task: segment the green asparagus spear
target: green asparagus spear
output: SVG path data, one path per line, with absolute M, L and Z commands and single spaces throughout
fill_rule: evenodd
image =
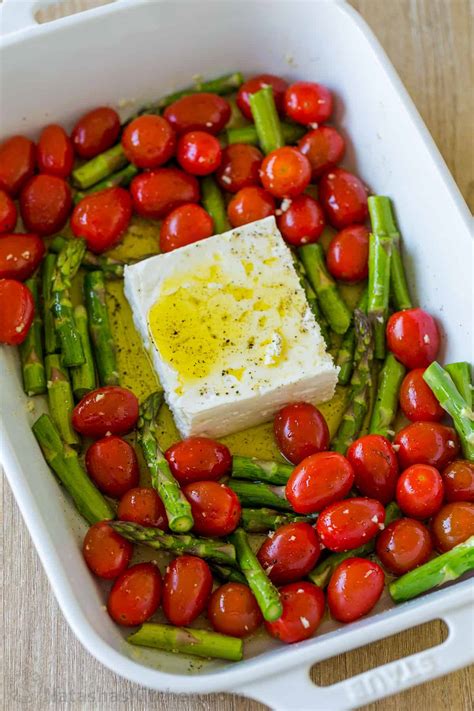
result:
M 275 530 L 281 526 L 290 523 L 306 522 L 315 523 L 315 517 L 307 516 L 300 516 L 295 514 L 283 513 L 267 508 L 243 508 L 241 514 L 241 527 L 246 531 L 253 534 L 260 533 L 266 533 L 270 530 Z
M 320 308 L 318 298 L 307 277 L 305 268 L 302 262 L 298 258 L 295 253 L 292 253 L 294 266 L 299 278 L 301 285 L 304 289 L 307 300 L 311 310 L 318 324 L 327 347 L 329 348 L 331 340 L 331 337 L 328 323 Z
M 216 564 L 211 564 L 211 569 L 215 576 L 219 578 L 222 582 L 233 582 L 247 585 L 247 581 L 244 575 L 239 571 L 235 568 Z
M 385 358 L 385 329 L 388 312 L 390 285 L 390 272 L 392 245 L 392 238 L 384 229 L 382 224 L 374 223 L 372 227 L 373 231 L 370 235 L 369 242 L 369 254 L 368 313 L 373 326 L 375 338 L 375 356 L 380 359 Z
M 237 495 L 241 503 L 242 507 L 267 507 L 290 512 L 293 510 L 290 504 L 285 497 L 285 487 L 272 486 L 264 483 L 255 483 L 238 479 L 231 479 L 227 484 Z
M 26 394 L 30 396 L 46 393 L 46 378 L 43 360 L 42 335 L 42 322 L 38 294 L 38 277 L 34 276 L 26 281 L 25 284 L 29 289 L 33 297 L 35 308 L 34 319 L 25 339 L 19 348 L 22 369 L 23 387 Z
M 260 146 L 265 154 L 267 154 L 276 149 L 284 146 L 284 140 L 279 117 L 276 109 L 272 87 L 266 86 L 250 96 L 250 105 Z
M 435 360 L 424 372 L 423 378 L 429 386 L 443 409 L 452 417 L 455 428 L 460 438 L 463 452 L 466 459 L 474 462 L 474 412 L 459 392 L 448 372 L 441 367 Z
M 228 144 L 243 143 L 258 146 L 259 142 L 257 131 L 254 125 L 242 126 L 244 127 L 229 128 L 227 131 L 227 138 Z M 305 133 L 306 129 L 301 125 L 281 122 L 281 128 L 285 145 L 296 143 Z
M 340 369 L 338 379 L 340 385 L 347 385 L 350 381 L 353 372 L 354 364 L 354 358 L 356 341 L 355 326 L 352 324 L 343 336 L 338 352 L 336 362 Z M 367 312 L 368 293 L 365 288 L 358 302 L 357 308 L 365 313 Z
M 327 270 L 323 251 L 320 244 L 308 244 L 299 248 L 298 253 L 301 260 L 305 268 L 307 276 L 318 297 L 320 306 L 332 329 L 339 334 L 344 334 L 350 326 L 351 320 L 351 314 L 347 306 L 340 295 L 339 291 L 335 282 Z
M 271 622 L 279 618 L 282 614 L 283 608 L 278 591 L 267 576 L 250 546 L 248 540 L 246 532 L 241 528 L 237 528 L 230 537 L 230 539 L 234 545 L 239 566 L 245 576 L 250 587 L 262 612 L 264 619 Z
M 32 429 L 48 464 L 58 477 L 65 488 L 71 496 L 79 512 L 90 524 L 114 518 L 114 512 L 100 492 L 95 487 L 80 464 L 77 453 L 68 445 L 62 442 L 58 431 L 48 415 L 44 414 L 34 423 Z
M 85 273 L 84 282 L 84 293 L 89 323 L 90 334 L 100 383 L 104 386 L 120 384 L 116 358 L 116 353 L 107 308 L 104 276 L 102 270 Z
M 204 207 L 213 219 L 215 234 L 220 234 L 230 229 L 229 223 L 227 219 L 226 209 L 223 197 L 219 187 L 213 177 L 207 175 L 201 182 L 201 186 L 202 202 Z
M 162 392 L 154 392 L 141 404 L 138 426 L 138 436 L 150 473 L 153 486 L 157 491 L 164 504 L 168 519 L 170 529 L 175 532 L 185 532 L 190 530 L 194 523 L 189 502 L 185 497 L 171 472 L 168 464 L 158 444 L 156 421 L 163 398 Z
M 230 543 L 221 540 L 209 538 L 201 538 L 188 534 L 169 534 L 156 527 L 144 527 L 138 524 L 122 521 L 118 521 L 110 524 L 118 533 L 128 540 L 145 545 L 156 550 L 163 550 L 178 555 L 186 554 L 193 555 L 227 566 L 236 566 L 236 556 L 234 546 Z
M 450 550 L 434 558 L 423 565 L 409 572 L 389 584 L 389 591 L 394 602 L 399 603 L 413 598 L 429 590 L 440 586 L 448 582 L 455 580 L 465 573 L 474 569 L 474 535 L 464 542 L 459 544 Z
M 52 283 L 56 267 L 56 263 L 57 259 L 56 255 L 47 253 L 43 261 L 42 273 L 43 318 L 45 353 L 55 353 L 60 350 L 59 338 L 55 327 L 54 318 L 52 311 Z
M 121 169 L 127 165 L 128 161 L 123 150 L 121 143 L 115 144 L 115 146 L 96 156 L 89 161 L 73 171 L 72 178 L 75 185 L 83 190 L 88 188 L 111 175 L 113 173 Z
M 154 255 L 144 255 L 138 260 L 130 260 L 126 262 L 104 255 L 96 255 L 89 251 L 86 251 L 82 260 L 81 267 L 89 271 L 101 270 L 107 280 L 119 279 L 123 278 L 124 270 L 125 266 L 148 258 Z M 60 252 L 62 248 L 66 245 L 68 240 L 59 236 L 55 236 L 49 244 L 49 251 L 55 253 Z M 55 255 L 47 255 L 46 260 L 50 256 Z
M 471 365 L 467 362 L 457 362 L 445 366 L 446 371 L 448 372 L 460 394 L 471 408 L 473 407 L 473 390 L 471 372 Z
M 52 309 L 55 325 L 59 337 L 64 367 L 81 365 L 85 360 L 80 336 L 75 325 L 70 294 L 71 283 L 81 264 L 85 251 L 86 246 L 84 240 L 80 239 L 68 240 L 58 256 L 54 273 L 51 296 L 52 300 Z
M 394 358 L 393 354 L 388 353 L 383 366 L 379 377 L 378 390 L 372 415 L 368 431 L 372 434 L 378 434 L 388 437 L 394 434 L 390 429 L 398 408 L 398 397 L 401 384 L 406 371 L 405 367 Z
M 204 82 L 196 82 L 195 86 L 184 89 L 166 96 L 161 99 L 155 104 L 144 109 L 139 113 L 156 113 L 160 111 L 183 97 L 197 93 L 213 93 L 221 95 L 229 94 L 238 89 L 244 80 L 241 72 L 235 72 Z
M 175 653 L 181 653 L 206 658 L 223 659 L 231 661 L 240 661 L 243 657 L 243 643 L 241 639 L 201 629 L 178 627 L 172 625 L 152 623 L 145 623 L 138 630 L 127 637 L 127 641 L 134 645 L 149 647 Z
M 138 168 L 132 164 L 129 164 L 120 170 L 111 174 L 103 180 L 99 181 L 87 190 L 81 191 L 76 191 L 73 196 L 74 203 L 76 204 L 86 197 L 92 194 L 109 188 L 118 186 L 127 187 L 138 172 Z
M 287 482 L 293 470 L 292 466 L 280 462 L 260 460 L 255 458 L 251 458 L 238 456 L 234 456 L 233 459 L 231 476 L 238 479 L 248 479 L 252 481 L 260 481 L 278 485 L 285 485 Z
M 48 400 L 49 412 L 58 430 L 63 441 L 67 444 L 73 446 L 77 446 L 80 442 L 79 438 L 72 426 L 71 419 L 74 406 L 72 390 L 67 370 L 62 363 L 62 359 L 60 354 L 49 354 L 45 359 L 48 393 Z
M 77 305 L 74 310 L 74 317 L 77 329 L 80 335 L 85 361 L 82 365 L 71 368 L 71 375 L 74 395 L 79 401 L 86 394 L 96 388 L 96 380 L 94 363 L 89 335 L 87 311 L 83 305 Z

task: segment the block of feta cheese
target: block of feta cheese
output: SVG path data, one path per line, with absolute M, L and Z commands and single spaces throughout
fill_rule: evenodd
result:
M 157 256 L 125 268 L 125 294 L 132 309 L 134 321 L 158 375 L 177 426 L 183 436 L 198 435 L 220 437 L 269 420 L 282 406 L 295 401 L 323 402 L 333 397 L 338 371 L 327 351 L 319 327 L 310 309 L 293 264 L 291 253 L 277 228 L 273 216 L 264 219 Z

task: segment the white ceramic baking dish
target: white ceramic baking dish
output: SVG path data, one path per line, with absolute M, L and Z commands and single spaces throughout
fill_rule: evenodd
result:
M 467 358 L 471 352 L 472 298 L 468 287 L 472 280 L 472 245 L 469 228 L 469 213 L 440 155 L 395 72 L 368 27 L 346 3 L 329 0 L 245 1 L 127 0 L 40 26 L 35 23 L 34 12 L 48 2 L 4 0 L 1 19 L 0 76 L 0 137 L 20 132 L 35 136 L 42 125 L 54 120 L 69 126 L 85 110 L 100 104 L 116 105 L 123 99 L 149 100 L 186 85 L 197 72 L 209 78 L 237 68 L 248 74 L 266 70 L 292 78 L 314 79 L 328 85 L 337 95 L 336 121 L 349 138 L 347 165 L 352 166 L 375 191 L 393 197 L 406 246 L 408 269 L 418 303 L 438 317 L 446 336 L 443 356 L 453 360 Z M 129 646 L 103 609 L 104 594 L 84 565 L 80 551 L 84 527 L 53 478 L 30 431 L 31 419 L 22 390 L 15 352 L 4 348 L 1 354 L 1 412 L 3 420 L 2 461 L 11 486 L 63 612 L 80 641 L 102 663 L 124 677 L 151 688 L 179 692 L 233 691 L 260 700 L 275 709 L 345 709 L 357 706 L 439 676 L 469 663 L 474 658 L 472 620 L 473 581 L 465 580 L 396 608 L 385 598 L 369 616 L 345 628 L 326 621 L 315 638 L 289 648 L 260 637 L 248 645 L 249 658 L 238 664 L 210 663 L 198 668 L 186 658 Z M 313 663 L 438 617 L 446 621 L 450 632 L 444 644 L 322 689 L 310 682 L 309 670 Z

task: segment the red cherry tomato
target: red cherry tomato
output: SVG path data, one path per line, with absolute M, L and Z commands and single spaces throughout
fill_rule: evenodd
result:
M 414 464 L 427 464 L 441 470 L 450 462 L 458 456 L 460 449 L 459 438 L 454 429 L 438 423 L 424 422 L 416 422 L 405 427 L 395 435 L 394 444 L 400 465 L 404 469 Z
M 285 146 L 277 149 L 269 153 L 264 159 L 262 163 L 260 176 L 263 185 L 266 190 L 276 197 L 283 198 L 293 198 L 303 193 L 310 181 L 311 175 L 311 167 L 308 159 L 294 147 Z
M 6 191 L 0 189 L 0 233 L 5 233 L 12 232 L 15 228 L 17 220 L 17 210 L 15 204 Z
M 322 543 L 332 551 L 341 552 L 354 549 L 368 542 L 376 536 L 384 525 L 385 511 L 381 503 L 375 499 L 367 498 L 352 498 L 332 504 L 321 512 L 316 525 L 317 532 Z
M 201 614 L 205 609 L 212 590 L 213 578 L 208 564 L 200 558 L 189 555 L 183 555 L 171 561 L 164 576 L 163 597 L 163 611 L 170 622 L 177 626 L 187 626 Z
M 27 183 L 20 194 L 20 210 L 23 221 L 28 230 L 46 236 L 54 233 L 63 228 L 67 221 L 72 203 L 71 191 L 64 179 L 51 175 L 42 174 L 32 177 Z
M 185 133 L 189 131 L 204 131 L 216 135 L 221 132 L 231 117 L 231 109 L 229 103 L 224 99 L 216 94 L 203 92 L 186 96 L 176 101 L 165 109 L 164 117 L 179 134 Z
M 72 142 L 61 125 L 53 124 L 46 127 L 42 130 L 38 144 L 37 153 L 37 159 L 39 172 L 49 174 L 64 179 L 68 177 L 72 171 L 74 162 L 74 152 Z
M 319 199 L 325 211 L 329 221 L 335 228 L 340 230 L 351 225 L 364 222 L 368 218 L 367 191 L 363 183 L 358 177 L 347 171 L 340 168 L 335 168 L 324 174 L 321 178 L 319 185 Z
M 88 473 L 100 490 L 107 495 L 116 498 L 120 497 L 133 487 L 137 486 L 139 482 L 139 469 L 137 457 L 133 448 L 128 442 L 117 436 L 109 436 L 95 442 L 88 448 L 85 459 L 86 466 Z
M 444 487 L 441 475 L 433 466 L 422 464 L 415 464 L 404 471 L 399 478 L 396 489 L 396 499 L 399 506 L 406 515 L 418 519 L 426 519 L 438 512 L 442 505 L 444 494 Z
M 198 202 L 200 198 L 199 185 L 195 177 L 175 168 L 162 168 L 140 174 L 132 180 L 130 187 L 134 207 L 137 213 L 145 218 L 156 219 L 161 219 L 174 209 L 186 203 Z
M 394 499 L 399 470 L 398 461 L 394 450 L 389 440 L 380 435 L 367 435 L 358 439 L 350 445 L 346 455 L 354 470 L 355 476 L 355 484 L 359 491 L 365 496 L 377 499 L 385 505 Z
M 178 207 L 171 211 L 162 222 L 159 239 L 161 252 L 169 252 L 175 249 L 201 240 L 211 236 L 214 232 L 214 227 L 212 218 L 206 210 L 200 206 L 193 203 L 189 203 Z
M 348 460 L 341 454 L 334 452 L 323 452 L 309 456 L 303 460 L 293 471 L 286 485 L 286 496 L 296 512 L 306 514 L 320 511 L 330 504 L 345 498 L 351 489 L 354 481 L 354 471 Z
M 132 213 L 132 202 L 128 191 L 120 187 L 113 187 L 92 194 L 82 199 L 75 207 L 71 219 L 71 227 L 75 236 L 85 239 L 90 250 L 96 253 L 100 253 L 113 247 L 118 243 L 129 224 Z
M 444 415 L 444 411 L 428 385 L 423 379 L 424 369 L 418 368 L 408 372 L 402 383 L 400 390 L 400 406 L 405 416 L 412 421 L 438 421 L 442 419 Z
M 312 123 L 322 123 L 327 121 L 330 117 L 332 112 L 333 106 L 332 94 L 328 89 L 320 84 L 313 82 L 298 81 L 288 87 L 285 94 L 285 111 L 287 116 L 293 120 L 304 125 L 308 125 Z
M 328 426 L 321 412 L 313 404 L 303 402 L 289 405 L 283 408 L 274 417 L 274 434 L 280 450 L 285 457 L 293 464 L 297 464 L 310 455 L 315 454 L 324 450 L 328 449 L 330 437 Z
M 420 308 L 413 308 L 394 313 L 389 319 L 386 330 L 387 344 L 389 349 L 401 363 L 409 369 L 420 368 L 425 368 L 435 360 L 439 348 L 440 340 L 438 328 L 432 316 Z
M 124 152 L 129 161 L 138 167 L 143 169 L 159 167 L 168 161 L 174 155 L 176 144 L 176 138 L 175 131 L 164 118 L 156 115 L 143 115 L 130 122 L 123 131 L 121 141 Z
M 455 546 L 463 542 L 474 535 L 474 504 L 467 502 L 453 502 L 445 505 L 437 514 L 433 519 L 431 523 L 431 528 L 434 545 L 438 551 L 442 553 L 452 549 Z
M 207 480 L 218 480 L 230 471 L 232 464 L 232 459 L 229 449 L 223 444 L 205 437 L 190 437 L 173 445 L 164 453 L 173 475 L 181 485 L 193 482 Z
M 251 145 L 235 143 L 228 146 L 222 151 L 222 159 L 219 167 L 216 173 L 216 179 L 222 189 L 228 192 L 235 193 L 243 188 L 254 185 L 258 185 L 260 181 L 259 174 L 260 167 L 263 159 L 263 154 L 255 147 Z
M 369 231 L 364 225 L 352 225 L 341 230 L 332 240 L 329 246 L 327 257 L 327 268 L 334 278 L 350 283 L 354 283 L 366 279 L 368 275 Z
M 262 623 L 263 617 L 253 594 L 245 584 L 229 582 L 223 585 L 215 590 L 210 599 L 207 612 L 210 623 L 215 631 L 223 634 L 241 638 L 252 634 Z
M 131 559 L 133 551 L 133 545 L 121 536 L 108 525 L 108 523 L 103 521 L 95 524 L 89 528 L 84 539 L 83 546 L 83 556 L 90 570 L 96 575 L 102 578 L 111 579 L 118 577 L 127 567 Z
M 44 243 L 36 234 L 22 234 L 17 233 L 0 235 L 0 278 L 10 278 L 22 281 L 29 278 L 34 272 L 40 263 L 45 253 L 45 248 Z
M 124 494 L 120 501 L 117 512 L 117 516 L 119 520 L 133 522 L 146 527 L 156 527 L 166 531 L 168 528 L 168 522 L 165 508 L 155 489 L 144 487 L 137 487 L 129 490 Z
M 222 150 L 218 139 L 214 136 L 204 131 L 192 131 L 182 135 L 178 140 L 177 153 L 177 159 L 180 165 L 185 171 L 194 175 L 202 176 L 207 175 L 216 171 L 220 164 L 222 155 Z
M 105 386 L 86 394 L 74 408 L 72 418 L 73 427 L 82 435 L 96 439 L 110 435 L 123 435 L 129 433 L 135 426 L 138 419 L 139 409 L 138 399 L 130 390 L 117 386 Z
M 194 522 L 193 530 L 199 535 L 220 537 L 229 535 L 238 525 L 241 514 L 241 507 L 237 495 L 228 487 L 215 481 L 200 481 L 187 484 L 182 491 L 190 503 Z
M 30 327 L 33 320 L 35 307 L 33 298 L 31 293 L 25 285 L 18 281 L 10 279 L 0 279 L 0 343 L 11 345 L 18 345 L 24 341 L 28 333 Z
M 284 110 L 284 104 L 285 92 L 288 86 L 288 82 L 277 76 L 269 74 L 260 74 L 248 80 L 242 84 L 238 91 L 236 99 L 237 105 L 244 116 L 249 120 L 253 120 L 250 104 L 250 96 L 266 86 L 271 86 L 273 91 L 274 100 L 278 111 L 281 115 Z
M 363 558 L 354 557 L 346 560 L 337 567 L 330 580 L 327 591 L 327 597 L 329 609 L 333 618 L 341 622 L 347 623 L 358 619 L 371 611 L 381 596 L 384 586 L 384 573 L 380 566 L 376 563 Z
M 283 607 L 283 614 L 279 619 L 273 622 L 265 622 L 266 629 L 269 634 L 279 640 L 286 643 L 295 643 L 311 637 L 318 627 L 324 614 L 325 605 L 324 592 L 318 587 L 309 582 L 301 581 L 288 584 L 280 589 L 280 596 Z
M 474 502 L 474 463 L 467 460 L 457 460 L 447 465 L 442 474 L 445 492 L 446 501 L 451 502 L 461 501 Z
M 320 544 L 314 528 L 307 523 L 300 522 L 285 524 L 269 535 L 262 544 L 257 555 L 259 561 L 271 581 L 277 585 L 293 582 L 305 577 L 313 568 L 318 560 L 321 552 Z
M 250 186 L 242 189 L 237 192 L 228 204 L 227 211 L 228 217 L 232 227 L 238 227 L 275 214 L 275 204 L 273 196 L 262 188 L 257 186 Z
M 90 159 L 114 145 L 120 133 L 120 119 L 116 111 L 108 107 L 99 107 L 83 115 L 76 124 L 72 132 L 71 136 L 75 151 L 81 158 Z
M 5 190 L 11 197 L 15 197 L 31 176 L 33 175 L 35 166 L 35 144 L 29 139 L 23 136 L 14 136 L 4 141 L 0 146 L 0 189 Z
M 132 566 L 123 572 L 116 580 L 110 592 L 107 605 L 108 613 L 116 623 L 125 626 L 134 626 L 142 624 L 155 613 L 160 603 L 161 595 L 161 576 L 158 567 L 151 563 L 141 563 Z
M 324 213 L 318 202 L 308 195 L 302 194 L 292 200 L 288 208 L 279 215 L 277 219 L 278 226 L 286 242 L 294 246 L 300 246 L 307 243 L 317 242 L 325 226 L 325 220 Z
M 419 521 L 409 518 L 403 518 L 389 524 L 379 536 L 376 543 L 376 553 L 384 567 L 390 572 L 396 575 L 402 575 L 407 572 L 426 562 L 430 557 L 432 550 L 431 538 L 428 529 Z
M 329 126 L 321 126 L 304 135 L 298 142 L 298 147 L 301 153 L 307 157 L 311 165 L 312 171 L 312 179 L 316 180 L 325 172 L 336 167 L 343 157 L 345 152 L 345 141 L 341 134 L 335 129 Z

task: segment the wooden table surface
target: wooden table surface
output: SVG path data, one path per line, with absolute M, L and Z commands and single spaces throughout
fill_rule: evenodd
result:
M 140 711 L 151 708 L 186 711 L 209 709 L 220 711 L 261 711 L 265 707 L 252 701 L 225 694 L 186 697 L 160 694 L 143 689 L 120 678 L 102 666 L 85 651 L 73 635 L 60 612 L 9 488 L 4 483 L 2 496 L 4 541 L 2 562 L 3 580 L 3 709 L 11 711 Z M 464 196 L 473 208 L 474 202 L 472 175 L 472 78 L 469 61 L 472 38 L 472 4 L 467 0 L 351 0 L 372 27 L 394 64 L 432 134 Z M 314 682 L 325 685 L 441 642 L 444 636 L 441 623 L 433 622 L 416 629 L 340 656 L 318 665 L 313 672 Z M 435 711 L 466 711 L 473 706 L 472 669 L 465 669 L 366 707 L 372 711 L 398 711 L 425 708 Z

